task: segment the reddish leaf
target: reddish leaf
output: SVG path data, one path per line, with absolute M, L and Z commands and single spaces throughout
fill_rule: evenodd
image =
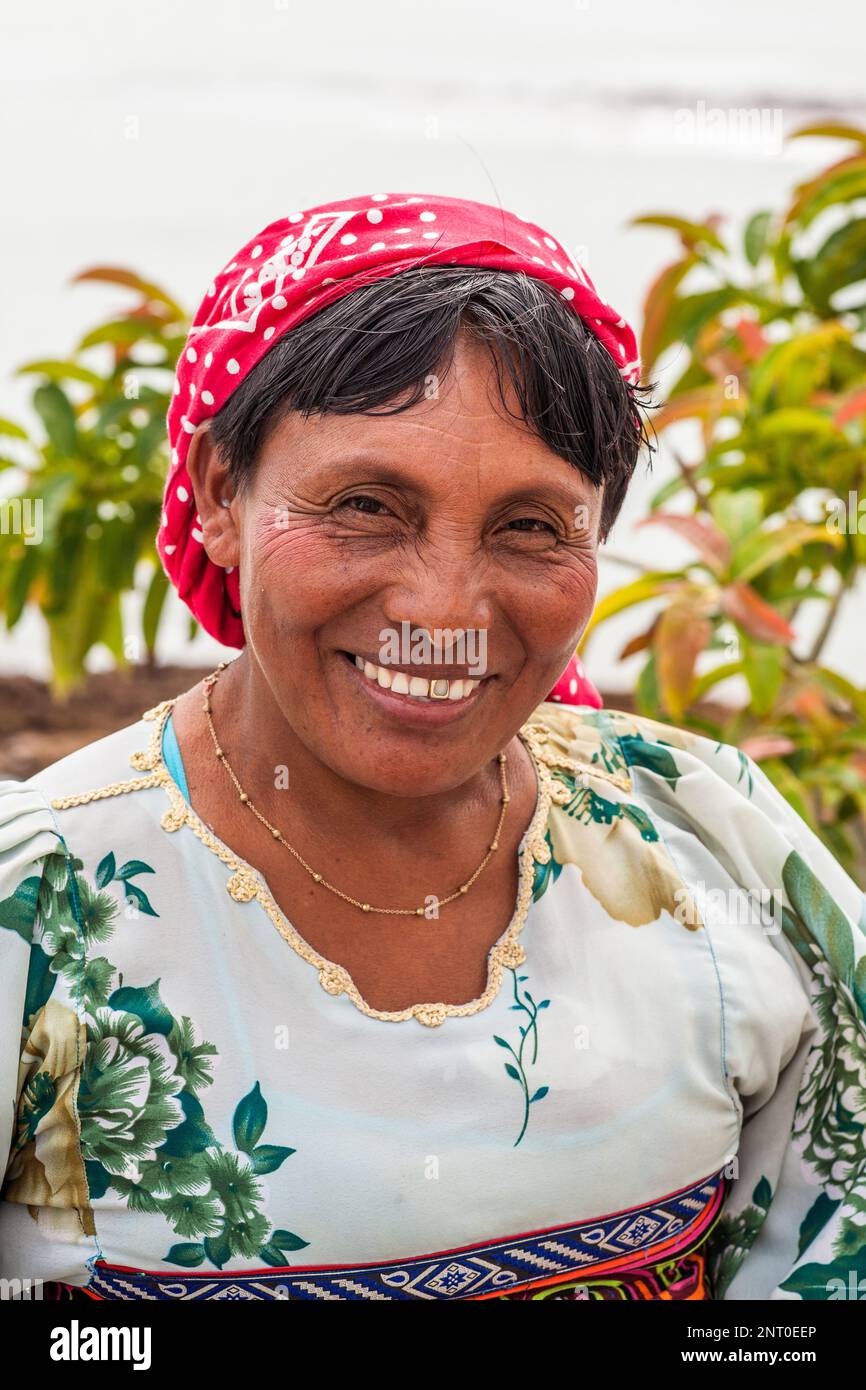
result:
M 651 524 L 663 524 L 689 542 L 716 573 L 720 572 L 728 565 L 730 558 L 730 542 L 723 532 L 711 519 L 693 515 L 657 512 L 635 524 L 639 527 Z
M 742 343 L 746 357 L 750 361 L 757 360 L 768 350 L 769 344 L 760 325 L 754 319 L 743 316 L 735 325 L 735 329 Z
M 692 686 L 697 658 L 707 647 L 712 635 L 712 623 L 704 616 L 700 603 L 686 599 L 672 604 L 660 615 L 654 641 L 657 675 L 660 694 L 665 707 L 674 719 L 682 719 Z
M 845 399 L 833 417 L 833 423 L 839 427 L 866 413 L 866 386 L 855 391 Z
M 634 637 L 624 645 L 619 654 L 620 661 L 645 649 L 651 645 L 657 628 L 659 619 L 657 617 L 645 632 Z
M 778 644 L 791 643 L 796 634 L 786 620 L 748 584 L 742 581 L 733 581 L 721 591 L 720 606 L 725 615 L 733 620 L 758 642 Z
M 796 750 L 796 744 L 789 738 L 783 735 L 773 734 L 755 736 L 741 740 L 738 746 L 742 752 L 758 762 L 768 758 L 782 757 Z
M 662 348 L 667 321 L 680 283 L 698 259 L 693 252 L 664 268 L 649 287 L 644 304 L 644 318 L 640 348 L 645 375 L 651 370 Z

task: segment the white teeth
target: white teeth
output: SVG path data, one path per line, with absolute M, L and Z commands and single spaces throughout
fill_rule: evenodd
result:
M 394 693 L 429 702 L 436 698 L 430 695 L 431 682 L 419 676 L 408 677 L 405 673 L 399 671 L 393 672 L 387 668 L 376 665 L 356 655 L 354 661 L 357 668 L 362 671 L 367 679 L 378 684 L 382 689 L 391 689 Z M 456 700 L 469 697 L 480 681 L 467 678 L 450 680 L 447 699 Z

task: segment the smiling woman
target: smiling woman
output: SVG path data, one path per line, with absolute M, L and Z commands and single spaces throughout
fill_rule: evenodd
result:
M 173 452 L 158 546 L 171 581 L 208 630 L 243 652 L 204 682 L 23 784 L 0 783 L 0 924 L 5 1002 L 0 1057 L 9 1158 L 0 1207 L 0 1272 L 92 1298 L 583 1299 L 827 1298 L 864 1249 L 865 970 L 860 892 L 746 756 L 688 733 L 561 699 L 561 681 L 595 603 L 597 547 L 613 526 L 645 438 L 634 334 L 551 235 L 506 211 L 455 199 L 382 193 L 287 216 L 255 236 L 213 281 L 193 322 L 168 419 Z

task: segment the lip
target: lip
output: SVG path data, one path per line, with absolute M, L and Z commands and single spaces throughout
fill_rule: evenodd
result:
M 407 695 L 400 695 L 372 683 L 354 664 L 347 661 L 345 656 L 338 654 L 339 663 L 346 673 L 384 713 L 397 720 L 416 727 L 438 727 L 466 717 L 483 699 L 493 677 L 484 677 L 469 696 L 454 701 L 448 700 L 424 702 Z

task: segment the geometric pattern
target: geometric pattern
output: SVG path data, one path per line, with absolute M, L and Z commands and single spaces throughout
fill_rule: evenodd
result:
M 708 1299 L 703 1258 L 698 1250 L 721 1214 L 729 1184 L 723 1170 L 653 1202 L 599 1218 L 494 1239 L 411 1258 L 340 1266 L 291 1266 L 227 1272 L 197 1273 L 131 1269 L 95 1260 L 89 1285 L 74 1292 L 99 1300 L 124 1299 L 154 1301 L 415 1301 L 506 1298 L 631 1299 Z M 46 1296 L 63 1297 L 74 1290 L 65 1284 Z

